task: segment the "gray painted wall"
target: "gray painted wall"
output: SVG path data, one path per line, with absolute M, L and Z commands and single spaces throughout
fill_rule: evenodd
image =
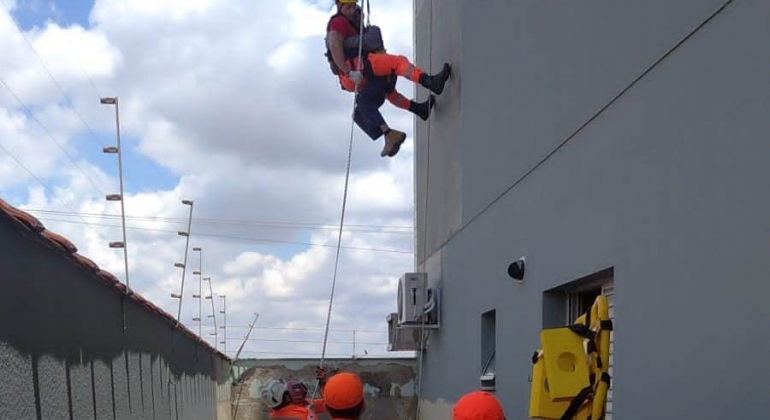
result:
M 24 232 L 4 213 L 0 214 L 0 281 L 4 291 L 0 295 L 0 413 L 0 419 L 173 419 L 210 420 L 216 418 L 216 387 L 228 381 L 229 362 L 176 329 L 171 324 L 132 300 L 125 300 L 126 332 L 123 327 L 123 293 L 97 278 L 62 252 L 49 246 L 37 235 Z M 224 404 L 229 406 L 229 394 Z
M 608 268 L 614 268 L 616 325 L 613 412 L 617 419 L 709 419 L 765 417 L 770 367 L 759 355 L 769 354 L 770 286 L 770 195 L 766 194 L 770 170 L 770 47 L 770 1 L 735 0 L 556 151 L 557 147 L 722 4 L 723 0 L 556 2 L 495 0 L 478 2 L 416 0 L 416 61 L 424 66 L 451 59 L 457 74 L 430 125 L 417 122 L 417 265 L 428 267 L 431 282 L 444 285 L 441 331 L 430 334 L 423 378 L 424 418 L 440 418 L 460 395 L 478 387 L 481 313 L 497 309 L 497 392 L 510 418 L 527 418 L 531 352 L 538 347 L 545 291 Z M 526 281 L 514 283 L 506 274 L 507 265 L 522 254 L 528 258 Z M 487 49 L 489 39 L 497 40 L 493 50 Z

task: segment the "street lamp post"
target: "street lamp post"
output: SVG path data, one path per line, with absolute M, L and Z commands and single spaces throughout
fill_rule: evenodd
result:
M 216 312 L 214 304 L 214 300 L 213 298 L 214 294 L 212 286 L 212 282 L 210 277 L 207 277 L 202 280 L 208 281 L 209 287 L 209 295 L 204 298 L 211 300 L 211 304 L 212 314 L 207 317 L 213 318 L 214 326 L 214 332 L 213 334 L 215 338 L 214 347 L 218 349 L 218 330 L 216 318 Z
M 219 312 L 223 315 L 223 326 L 219 328 L 223 329 L 223 341 L 219 342 L 224 345 L 223 346 L 224 352 L 226 356 L 227 352 L 227 343 L 226 345 L 227 338 L 226 329 L 227 325 L 226 320 L 226 295 L 219 295 L 222 300 L 223 304 L 223 308 L 224 309 Z
M 187 260 L 188 256 L 189 244 L 191 229 L 191 223 L 194 204 L 192 200 L 182 200 L 182 204 L 190 206 L 188 221 L 188 227 L 187 231 L 179 231 L 177 235 L 186 237 L 186 241 L 184 257 L 184 263 L 175 263 L 175 266 L 182 269 L 182 279 L 180 293 L 177 295 L 172 294 L 172 297 L 179 299 L 177 322 L 179 324 L 181 317 L 182 304 L 184 293 L 184 285 Z
M 117 146 L 104 147 L 102 152 L 110 154 L 118 154 L 118 160 L 119 186 L 120 190 L 119 194 L 110 194 L 106 196 L 106 201 L 120 201 L 121 207 L 122 234 L 123 238 L 121 247 L 119 242 L 110 242 L 110 248 L 122 248 L 124 255 L 125 281 L 126 283 L 126 293 L 130 295 L 131 291 L 130 286 L 127 250 L 127 240 L 125 219 L 124 192 L 122 162 L 122 153 L 119 116 L 119 102 L 117 97 L 105 97 L 100 99 L 100 103 L 106 105 L 114 105 L 116 122 L 116 134 Z
M 199 277 L 199 295 L 193 295 L 194 298 L 197 297 L 199 301 L 199 313 L 198 317 L 199 329 L 199 337 L 202 337 L 202 320 L 201 322 L 202 314 L 202 247 L 194 247 L 193 251 L 199 252 L 199 270 L 192 272 Z

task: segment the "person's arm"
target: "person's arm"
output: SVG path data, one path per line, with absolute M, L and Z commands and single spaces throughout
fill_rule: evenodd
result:
M 326 413 L 327 411 L 324 400 L 321 398 L 317 399 L 315 399 L 312 404 L 313 404 L 313 408 L 315 413 L 317 414 Z
M 344 51 L 344 39 L 343 34 L 332 29 L 328 34 L 329 48 L 332 54 L 332 58 L 342 74 L 348 74 L 351 70 L 345 58 Z

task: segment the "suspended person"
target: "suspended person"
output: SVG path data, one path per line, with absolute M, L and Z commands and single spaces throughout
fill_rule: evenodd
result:
M 324 399 L 327 411 L 333 420 L 355 420 L 360 419 L 365 409 L 363 386 L 359 378 L 355 373 L 343 372 L 330 377 L 324 387 Z
M 363 36 L 357 34 L 361 28 L 361 22 L 364 17 L 360 6 L 356 4 L 355 17 L 350 23 L 356 31 L 356 35 L 346 36 L 343 42 L 344 50 L 356 56 L 359 49 L 359 40 L 362 36 L 361 46 L 362 53 L 386 53 L 380 29 L 374 25 L 363 27 Z M 390 103 L 399 108 L 410 111 L 426 122 L 435 103 L 435 96 L 430 94 L 428 100 L 419 103 L 408 99 L 396 90 L 396 76 L 392 74 L 385 77 L 386 81 L 385 97 Z M 345 75 L 340 73 L 327 50 L 327 55 L 334 74 L 338 75 L 342 89 L 351 92 L 355 92 L 355 82 Z
M 338 76 L 343 89 L 354 92 L 356 83 L 359 89 L 353 121 L 374 141 L 384 135 L 385 144 L 380 156 L 395 157 L 406 138 L 406 133 L 392 129 L 386 123 L 379 110 L 386 98 L 400 108 L 409 110 L 422 118 L 427 119 L 435 101 L 433 95 L 424 103 L 409 101 L 395 90 L 397 76 L 404 77 L 428 89 L 436 95 L 441 94 L 452 70 L 447 62 L 443 65 L 442 71 L 435 75 L 429 75 L 413 64 L 405 56 L 386 54 L 381 45 L 370 45 L 379 31 L 363 33 L 363 43 L 367 44 L 362 52 L 363 62 L 359 71 L 358 46 L 352 48 L 353 42 L 345 42 L 347 38 L 359 36 L 361 18 L 361 11 L 355 0 L 336 0 L 337 12 L 327 23 L 327 54 L 332 72 Z
M 456 402 L 452 412 L 452 420 L 506 420 L 502 406 L 496 397 L 490 393 L 483 391 L 475 391 L 465 395 Z

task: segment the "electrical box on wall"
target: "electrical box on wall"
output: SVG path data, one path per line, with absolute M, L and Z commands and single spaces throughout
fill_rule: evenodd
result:
M 388 324 L 388 351 L 416 351 L 420 350 L 420 330 L 411 328 L 399 328 L 397 323 L 399 314 L 395 313 L 387 315 L 386 320 Z
M 399 279 L 397 300 L 398 312 L 387 315 L 389 339 L 388 351 L 420 351 L 427 347 L 427 340 L 423 341 L 429 332 L 422 329 L 431 330 L 439 329 L 440 324 L 441 302 L 441 287 L 428 287 L 427 273 L 406 273 Z
M 398 326 L 414 323 L 421 321 L 422 307 L 424 300 L 423 295 L 426 287 L 427 277 L 427 273 L 406 273 L 399 279 L 398 290 Z
M 430 288 L 427 287 L 427 273 L 406 273 L 399 279 L 397 300 L 398 298 L 397 327 L 415 327 L 438 328 L 440 321 L 440 287 Z

